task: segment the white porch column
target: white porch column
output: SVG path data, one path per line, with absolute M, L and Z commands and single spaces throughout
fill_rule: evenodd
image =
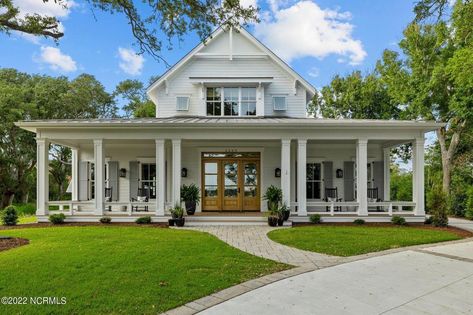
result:
M 359 139 L 357 142 L 357 200 L 359 204 L 358 213 L 359 216 L 367 216 L 368 214 L 367 186 L 367 162 L 368 164 L 367 155 L 367 139 Z
M 104 195 L 105 173 L 105 162 L 104 145 L 102 139 L 94 139 L 94 158 L 95 192 L 94 190 L 95 198 L 95 215 L 103 215 L 104 205 Z
M 165 140 L 158 139 L 155 140 L 156 148 L 156 171 L 157 175 L 156 180 L 156 187 L 157 191 L 156 202 L 156 216 L 164 216 L 165 204 L 165 145 Z
M 46 139 L 36 138 L 37 148 L 37 208 L 36 215 L 48 215 L 49 211 L 48 205 L 49 197 L 49 141 Z
M 72 148 L 71 151 L 72 151 L 71 168 L 71 181 L 72 193 L 71 197 L 72 201 L 78 201 L 78 200 L 79 194 L 78 196 L 79 180 L 78 176 L 79 172 L 78 170 L 79 160 L 79 149 L 77 148 Z
M 417 138 L 413 144 L 413 181 L 413 200 L 416 204 L 414 214 L 418 216 L 425 216 L 424 193 L 424 138 Z
M 175 206 L 177 204 L 181 204 L 180 188 L 181 184 L 181 139 L 173 139 L 172 142 L 172 199 L 172 206 Z
M 283 204 L 285 204 L 289 207 L 291 206 L 290 199 L 290 148 L 291 140 L 283 139 L 281 142 L 281 178 L 282 200 Z
M 384 183 L 384 191 L 383 200 L 386 201 L 390 201 L 390 165 L 391 161 L 390 156 L 390 148 L 383 148 L 384 171 L 384 177 L 383 175 Z
M 307 144 L 307 140 L 298 140 L 297 169 L 297 179 L 298 183 L 297 187 L 298 213 L 299 216 L 307 216 L 307 211 L 306 180 L 306 162 Z

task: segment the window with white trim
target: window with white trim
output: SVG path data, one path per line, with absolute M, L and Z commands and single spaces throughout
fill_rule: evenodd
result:
M 272 98 L 273 106 L 273 110 L 276 111 L 284 111 L 287 109 L 287 105 L 286 96 L 273 96 Z
M 141 172 L 140 176 L 141 182 L 141 188 L 145 190 L 149 190 L 150 198 L 155 200 L 156 196 L 156 164 L 154 163 L 140 163 L 141 165 Z
M 189 108 L 189 102 L 190 98 L 187 96 L 177 96 L 176 99 L 176 110 L 179 111 L 187 111 Z
M 256 116 L 256 87 L 207 87 L 206 92 L 206 110 L 207 116 Z

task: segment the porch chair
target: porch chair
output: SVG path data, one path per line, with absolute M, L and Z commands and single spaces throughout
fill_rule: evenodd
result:
M 132 202 L 149 202 L 150 193 L 149 188 L 138 188 L 137 198 L 132 198 Z M 136 211 L 136 212 L 140 211 L 148 212 L 148 205 L 138 206 L 140 205 L 132 205 L 132 211 Z M 141 207 L 143 207 L 142 210 L 141 209 Z
M 111 187 L 109 188 L 105 188 L 105 202 L 111 202 L 112 200 L 112 189 Z M 111 211 L 111 205 L 108 206 L 108 211 Z
M 325 188 L 325 197 L 323 200 L 326 202 L 341 202 L 342 200 L 342 198 L 338 198 L 338 188 L 336 187 L 334 188 Z M 342 211 L 342 207 L 340 206 L 335 206 L 335 211 Z M 327 206 L 326 209 L 327 212 L 331 211 L 330 210 L 330 206 Z
M 368 202 L 381 202 L 382 200 L 378 195 L 378 189 L 377 187 L 375 188 L 368 188 L 367 190 L 367 194 Z M 380 206 L 376 206 L 376 211 L 382 211 L 382 210 Z

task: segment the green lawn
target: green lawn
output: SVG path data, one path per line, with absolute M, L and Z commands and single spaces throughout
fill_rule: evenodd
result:
M 271 231 L 268 235 L 270 239 L 283 244 L 305 250 L 338 256 L 351 256 L 406 246 L 446 241 L 459 239 L 460 237 L 453 233 L 447 231 L 417 228 L 413 227 L 393 227 L 359 226 L 331 226 L 319 225 L 287 229 L 283 229 Z
M 0 288 L 1 296 L 29 297 L 44 296 L 66 297 L 67 305 L 0 305 L 0 314 L 36 314 L 40 313 L 83 314 L 156 314 L 244 281 L 288 268 L 288 266 L 247 254 L 229 246 L 212 236 L 204 233 L 182 230 L 141 227 L 101 227 L 84 226 L 80 227 L 62 227 L 7 230 L 0 231 L 0 235 L 8 235 L 30 239 L 30 244 L 22 247 L 0 252 Z

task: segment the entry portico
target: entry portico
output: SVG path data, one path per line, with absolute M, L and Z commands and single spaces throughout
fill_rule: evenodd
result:
M 328 221 L 346 221 L 361 216 L 370 221 L 385 221 L 395 214 L 402 215 L 411 221 L 421 221 L 424 217 L 424 133 L 440 127 L 438 123 L 403 121 L 333 120 L 306 118 L 223 118 L 176 117 L 172 118 L 141 119 L 46 121 L 18 122 L 19 127 L 35 132 L 38 136 L 38 216 L 41 221 L 47 220 L 47 215 L 58 208 L 66 213 L 68 221 L 95 221 L 104 215 L 114 216 L 119 221 L 133 221 L 136 216 L 151 215 L 155 221 L 166 221 L 170 207 L 180 203 L 180 184 L 196 184 L 201 191 L 202 201 L 197 211 L 214 213 L 250 211 L 264 212 L 268 209 L 263 196 L 267 187 L 273 185 L 282 188 L 284 202 L 292 207 L 292 221 L 307 221 L 310 214 L 319 213 Z M 48 143 L 71 147 L 73 152 L 72 201 L 50 201 L 48 189 Z M 390 147 L 411 143 L 413 148 L 413 200 L 390 201 L 389 177 Z M 149 189 L 148 200 L 137 200 L 138 189 Z M 328 188 L 337 190 L 337 198 L 326 196 Z M 376 191 L 376 197 L 369 193 Z

